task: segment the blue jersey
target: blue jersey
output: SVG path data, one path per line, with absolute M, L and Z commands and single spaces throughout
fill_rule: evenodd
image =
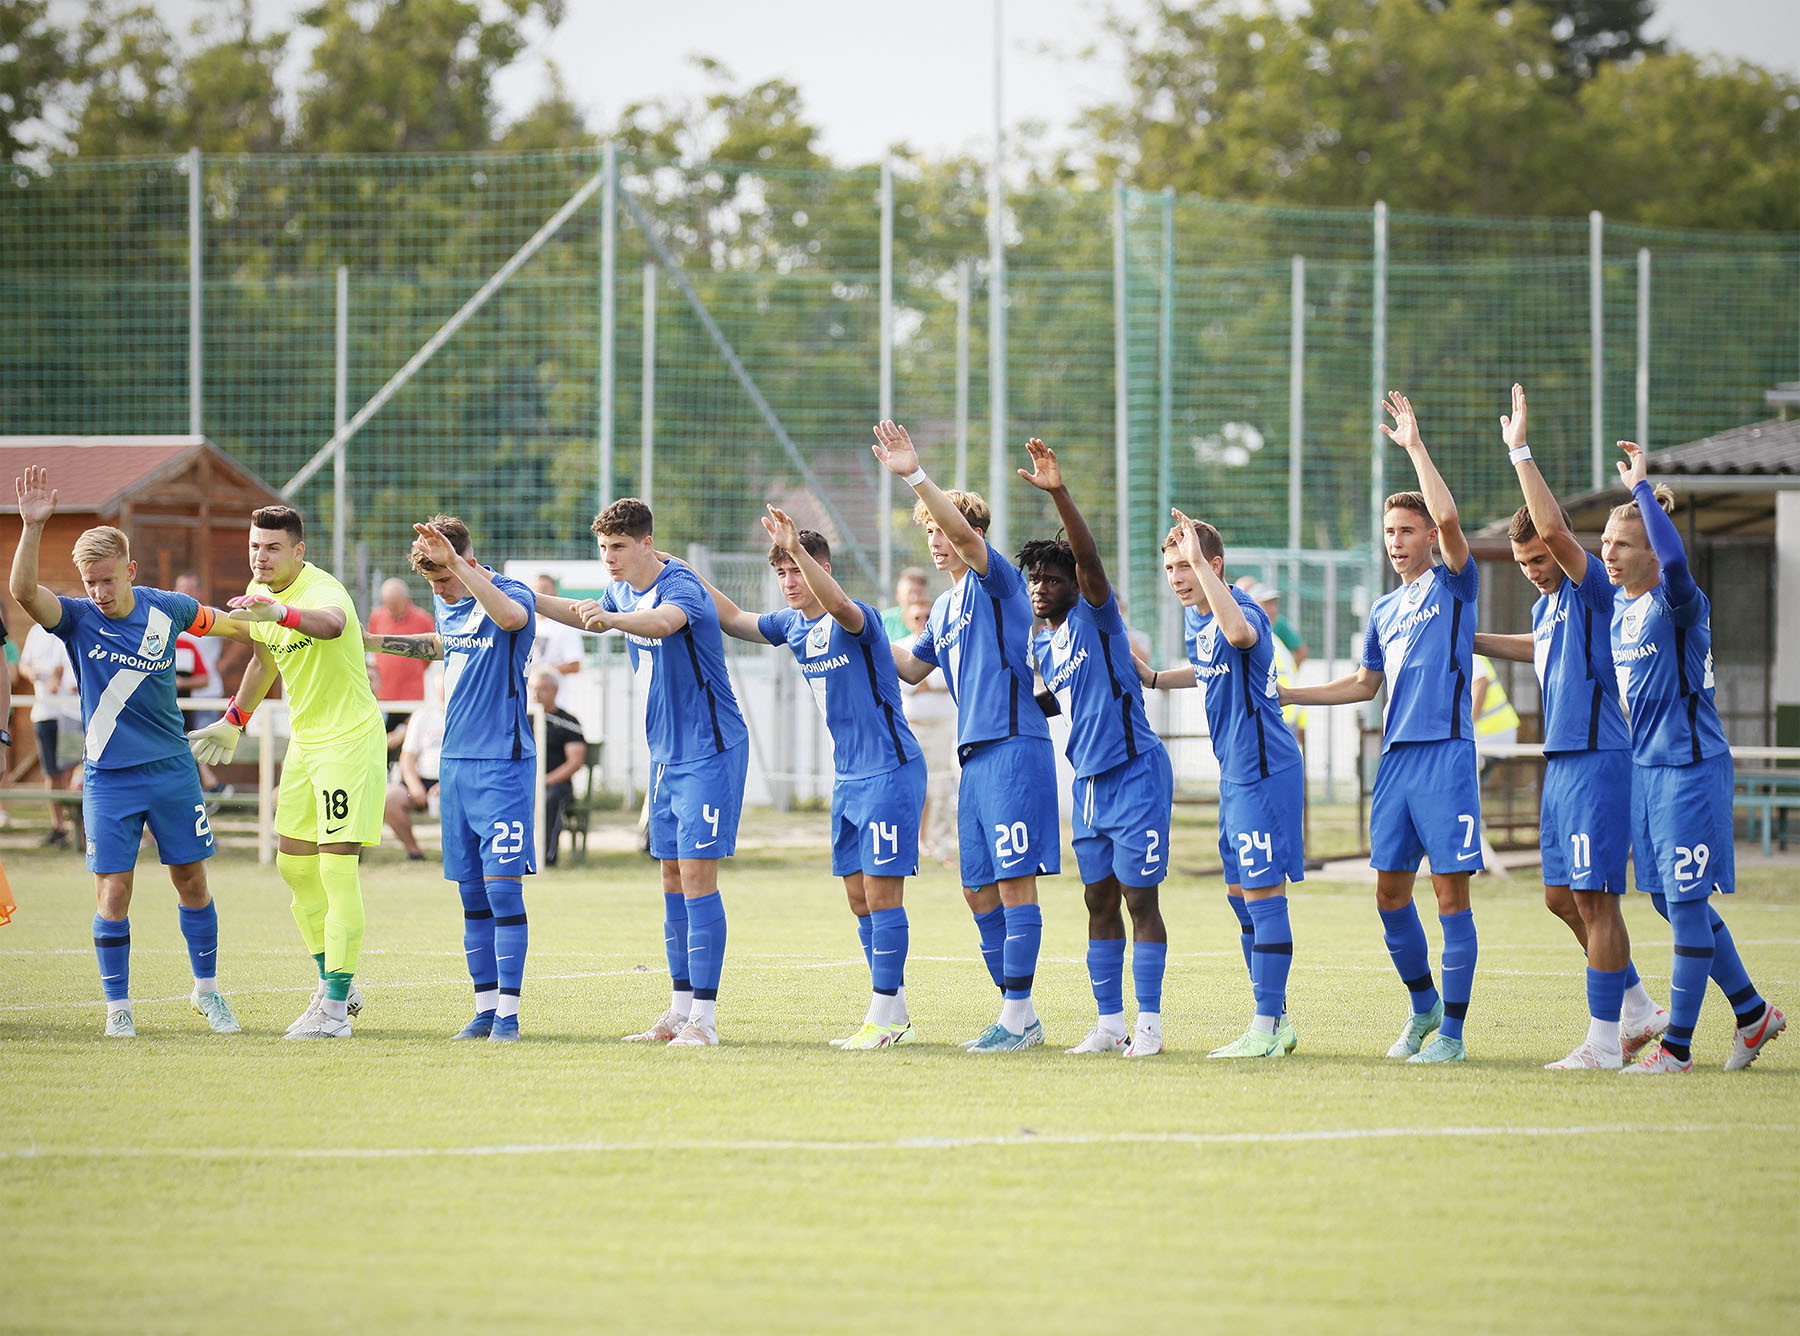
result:
M 1197 683 L 1204 691 L 1209 730 L 1223 780 L 1245 785 L 1298 765 L 1302 759 L 1297 740 L 1282 719 L 1277 689 L 1273 631 L 1268 617 L 1245 590 L 1229 590 L 1257 636 L 1255 644 L 1242 650 L 1232 645 L 1220 631 L 1213 613 L 1184 608 L 1184 638 Z
M 1615 592 L 1598 557 L 1586 553 L 1585 577 L 1578 583 L 1566 577 L 1556 592 L 1538 597 L 1532 612 L 1534 664 L 1543 696 L 1544 750 L 1546 754 L 1630 748 L 1630 733 L 1620 701 L 1611 648 L 1611 618 Z
M 1079 778 L 1092 777 L 1162 746 L 1148 723 L 1127 633 L 1115 596 L 1109 595 L 1105 603 L 1097 608 L 1080 596 L 1059 629 L 1042 628 L 1033 641 L 1033 656 L 1047 688 L 1055 694 L 1071 727 L 1065 751 Z
M 446 758 L 485 760 L 521 759 L 536 756 L 534 734 L 528 717 L 527 662 L 535 636 L 535 593 L 524 583 L 486 568 L 497 590 L 525 608 L 528 621 L 517 631 L 502 630 L 472 595 L 452 604 L 433 595 L 436 629 L 443 641 L 445 661 L 445 719 L 441 755 Z
M 1387 699 L 1384 717 L 1383 751 L 1395 743 L 1473 739 L 1471 688 L 1474 638 L 1477 622 L 1478 568 L 1472 556 L 1456 574 L 1440 562 L 1417 579 L 1382 596 L 1371 609 L 1362 658 L 1363 667 L 1385 674 Z
M 650 670 L 646 716 L 646 736 L 652 760 L 662 764 L 681 764 L 715 756 L 746 741 L 747 731 L 726 670 L 722 635 L 716 605 L 698 577 L 685 564 L 670 561 L 649 588 L 639 592 L 623 581 L 612 581 L 602 593 L 601 605 L 612 612 L 646 611 L 665 604 L 678 607 L 687 615 L 686 625 L 672 635 L 660 639 L 626 634 L 634 670 L 641 655 L 648 655 Z
M 133 588 L 134 607 L 130 615 L 115 619 L 104 615 L 92 600 L 60 598 L 61 620 L 49 630 L 64 641 L 78 674 L 82 715 L 86 731 L 84 759 L 100 769 L 121 769 L 176 757 L 188 751 L 184 718 L 176 702 L 175 638 L 192 627 L 201 605 L 188 595 L 157 589 Z
M 808 622 L 797 609 L 789 608 L 759 616 L 757 629 L 772 644 L 790 647 L 826 721 L 833 740 L 836 778 L 843 780 L 862 779 L 896 770 L 922 754 L 905 719 L 897 671 L 880 613 L 869 605 L 858 602 L 864 621 L 862 632 L 853 636 L 827 614 Z
M 1048 722 L 1035 700 L 1029 656 L 1032 619 L 1029 595 L 1019 571 L 989 544 L 986 577 L 968 569 L 954 587 L 939 596 L 911 651 L 917 659 L 942 669 L 958 713 L 958 748 L 1018 736 L 1049 738 Z
M 1710 628 L 1710 601 L 1698 590 L 1686 604 L 1671 608 L 1662 583 L 1633 600 L 1617 589 L 1610 631 L 1619 692 L 1628 711 L 1634 762 L 1651 765 L 1687 765 L 1723 754 L 1730 750 L 1716 710 Z

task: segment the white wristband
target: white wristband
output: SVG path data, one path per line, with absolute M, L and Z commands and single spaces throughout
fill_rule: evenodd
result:
M 1528 444 L 1522 443 L 1509 451 L 1509 461 L 1515 465 L 1533 458 Z
M 921 467 L 904 477 L 903 481 L 907 486 L 915 487 L 925 480 L 927 476 L 926 471 Z

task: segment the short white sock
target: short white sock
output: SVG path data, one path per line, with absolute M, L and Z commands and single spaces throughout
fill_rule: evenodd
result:
M 347 1000 L 336 1000 L 327 998 L 322 1001 L 322 1010 L 324 1015 L 332 1019 L 340 1021 L 346 1021 L 348 1017 L 347 1010 Z
M 692 998 L 690 1011 L 688 1015 L 689 1022 L 710 1029 L 716 1029 L 715 1013 L 716 1001 L 712 999 L 704 999 Z
M 1586 1043 L 1602 1054 L 1621 1054 L 1621 1048 L 1618 1023 L 1602 1021 L 1596 1018 L 1590 1018 Z
M 999 1023 L 1010 1032 L 1021 1035 L 1037 1018 L 1031 997 L 1018 999 L 1003 999 L 999 1019 Z
M 1123 1012 L 1101 1014 L 1098 1018 L 1098 1027 L 1106 1033 L 1116 1036 L 1124 1036 L 1128 1031 L 1129 1027 Z
M 498 1018 L 516 1017 L 519 1011 L 520 997 L 516 994 L 498 994 L 496 998 L 496 1014 Z
M 477 1014 L 496 1010 L 499 999 L 499 993 L 497 988 L 480 990 L 475 993 L 475 1005 Z
M 1253 1016 L 1250 1029 L 1255 1032 L 1266 1035 L 1272 1035 L 1276 1033 L 1279 1021 L 1278 1017 L 1259 1015 Z
M 218 992 L 218 987 L 216 977 L 194 978 L 194 991 L 196 995 L 201 995 Z
M 892 1014 L 894 1018 L 890 1023 L 895 1024 L 903 1024 L 907 1022 L 910 1014 L 907 1006 L 905 986 L 902 984 L 898 989 L 894 998 Z
M 693 991 L 689 990 L 672 990 L 670 1009 L 677 1017 L 686 1018 L 690 1016 L 695 1001 Z
M 109 1017 L 120 1012 L 125 1012 L 131 1010 L 131 1003 L 129 999 L 107 1001 L 107 1013 Z
M 1160 1012 L 1140 1010 L 1137 1017 L 1136 1026 L 1141 1031 L 1148 1031 L 1160 1034 L 1161 1022 Z
M 1648 1017 L 1657 1009 L 1656 1004 L 1640 981 L 1624 992 L 1621 1016 L 1631 1018 Z

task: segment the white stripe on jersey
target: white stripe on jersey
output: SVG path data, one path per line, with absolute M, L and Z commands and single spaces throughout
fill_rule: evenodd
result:
M 116 673 L 106 687 L 92 714 L 85 738 L 86 758 L 98 762 L 116 729 L 119 715 L 138 686 L 149 675 L 143 670 L 123 669 Z M 160 608 L 151 605 L 147 610 L 146 627 L 140 646 L 140 653 L 154 645 L 160 654 L 161 650 L 172 645 L 170 616 Z

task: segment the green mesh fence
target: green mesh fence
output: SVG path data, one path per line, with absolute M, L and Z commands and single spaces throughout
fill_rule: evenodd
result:
M 1533 445 L 1557 488 L 1583 491 L 1593 478 L 1589 223 L 1583 221 L 1472 220 L 1393 212 L 1381 258 L 1371 211 L 1269 209 L 1129 191 L 1011 193 L 1007 200 L 1006 478 L 1033 433 L 1057 446 L 1110 561 L 1125 542 L 1131 560 L 1115 580 L 1140 609 L 1155 601 L 1168 502 L 1208 517 L 1239 547 L 1345 549 L 1369 543 L 1376 457 L 1371 413 L 1377 362 L 1419 405 L 1424 432 L 1472 525 L 1506 514 L 1517 502 L 1495 426 L 1514 378 L 1533 390 Z M 349 442 L 344 537 L 362 573 L 400 568 L 411 521 L 439 508 L 465 516 L 492 557 L 589 556 L 587 523 L 606 494 L 649 493 L 667 541 L 749 553 L 765 545 L 756 518 L 771 500 L 833 537 L 839 574 L 872 599 L 886 534 L 892 571 L 924 558 L 900 488 L 885 515 L 868 432 L 879 406 L 882 251 L 880 170 L 797 172 L 725 164 L 669 165 L 619 158 L 614 252 L 612 488 L 602 478 L 604 192 L 587 199 Z M 543 154 L 381 157 L 207 157 L 200 165 L 202 430 L 279 488 L 333 437 L 337 268 L 347 269 L 347 404 L 353 414 L 603 166 L 595 150 Z M 0 433 L 182 433 L 189 425 L 190 159 L 64 163 L 0 178 Z M 1764 417 L 1763 390 L 1800 373 L 1800 236 L 1723 236 L 1606 224 L 1602 232 L 1603 439 L 1637 435 L 1640 250 L 1649 252 L 1647 437 L 1656 448 Z M 988 491 L 990 473 L 987 203 L 981 176 L 896 170 L 893 185 L 893 397 L 938 479 L 953 482 L 961 434 L 969 485 Z M 1054 527 L 1049 504 L 1015 479 L 1007 487 L 1011 543 Z M 1300 431 L 1291 412 L 1293 257 L 1306 261 Z M 329 465 L 295 492 L 327 552 L 336 522 Z M 1379 453 L 1387 489 L 1411 485 L 1404 455 Z M 1289 485 L 1296 459 L 1304 482 L 1300 525 L 1290 528 Z M 1376 272 L 1385 260 L 1386 341 L 1377 348 Z M 645 329 L 654 316 L 653 391 L 646 415 Z M 1128 430 L 1121 487 L 1117 409 L 1122 389 Z

